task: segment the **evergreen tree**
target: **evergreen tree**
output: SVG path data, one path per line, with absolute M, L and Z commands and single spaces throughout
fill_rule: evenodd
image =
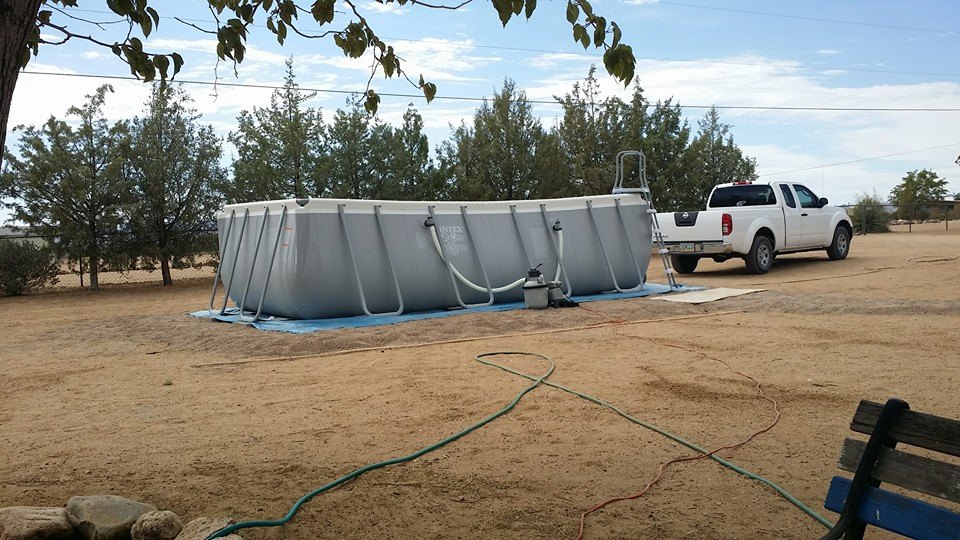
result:
M 410 104 L 403 117 L 403 124 L 393 132 L 391 166 L 391 173 L 396 177 L 392 183 L 397 189 L 396 198 L 404 200 L 436 200 L 444 198 L 446 194 L 446 187 L 437 174 L 430 156 L 429 138 L 423 133 L 423 119 L 417 109 Z
M 381 172 L 389 162 L 386 155 L 377 155 L 374 151 L 374 138 L 382 145 L 390 138 L 390 126 L 385 126 L 365 111 L 359 100 L 348 100 L 348 109 L 338 109 L 335 113 L 333 122 L 327 130 L 327 137 L 330 142 L 329 155 L 329 165 L 330 185 L 332 196 L 338 198 L 366 199 L 377 198 L 385 188 Z M 385 151 L 382 146 L 377 149 L 381 154 Z
M 229 202 L 239 202 L 293 198 L 318 197 L 329 193 L 330 188 L 324 174 L 327 147 L 321 111 L 304 105 L 315 96 L 315 92 L 302 92 L 295 81 L 292 57 L 286 61 L 287 71 L 284 86 L 272 93 L 269 107 L 253 107 L 252 111 L 242 111 L 238 119 L 238 130 L 230 134 L 229 139 L 237 148 L 237 157 L 233 164 L 234 182 L 226 191 Z
M 570 179 L 571 191 L 577 195 L 588 195 L 608 192 L 614 180 L 616 156 L 619 151 L 628 149 L 629 141 L 636 141 L 640 133 L 632 134 L 630 128 L 642 129 L 642 116 L 632 115 L 629 107 L 617 98 L 601 98 L 599 84 L 595 76 L 596 66 L 591 67 L 583 83 L 575 82 L 572 91 L 561 98 L 556 98 L 563 108 L 563 119 L 558 131 L 567 166 L 566 172 Z
M 472 126 L 462 124 L 442 146 L 440 150 L 443 169 L 450 179 L 453 197 L 464 200 L 496 200 L 527 199 L 535 197 L 540 193 L 539 186 L 546 171 L 538 170 L 537 165 L 538 148 L 546 135 L 540 123 L 532 114 L 532 107 L 523 90 L 517 87 L 513 81 L 506 79 L 502 89 L 489 101 L 485 100 L 474 116 Z
M 685 168 L 688 176 L 684 182 L 682 192 L 677 193 L 676 202 L 678 208 L 702 208 L 713 186 L 719 183 L 742 181 L 752 181 L 756 179 L 756 163 L 754 159 L 744 156 L 741 150 L 734 144 L 729 125 L 720 121 L 719 113 L 716 108 L 712 107 L 698 123 L 699 127 L 697 135 L 690 144 L 685 155 Z
M 691 177 L 685 167 L 684 159 L 689 143 L 690 127 L 682 117 L 682 109 L 669 98 L 665 101 L 658 101 L 649 116 L 643 132 L 643 137 L 638 146 L 643 152 L 646 158 L 647 174 L 657 208 L 667 210 L 680 210 L 685 200 L 690 200 L 686 194 L 692 189 L 686 184 Z
M 4 195 L 13 201 L 7 204 L 13 211 L 13 219 L 25 223 L 33 233 L 53 237 L 53 243 L 60 253 L 75 257 L 87 257 L 89 273 L 89 288 L 96 291 L 99 287 L 98 273 L 101 263 L 113 255 L 113 244 L 121 225 L 121 207 L 130 200 L 131 184 L 122 171 L 129 144 L 129 130 L 126 122 L 110 123 L 104 117 L 102 111 L 107 92 L 112 92 L 112 87 L 105 85 L 97 89 L 84 105 L 70 108 L 66 115 L 78 118 L 79 124 L 75 127 L 52 116 L 42 127 L 26 127 L 19 141 L 19 157 L 8 153 L 0 187 Z
M 190 106 L 190 97 L 178 86 L 153 86 L 144 116 L 134 120 L 131 127 L 132 141 L 127 167 L 133 186 L 135 201 L 130 210 L 130 226 L 136 240 L 135 253 L 146 263 L 160 262 L 163 285 L 173 285 L 169 264 L 190 260 L 205 247 L 201 242 L 214 223 L 216 212 L 222 201 L 214 186 L 224 184 L 225 172 L 220 165 L 222 151 L 220 141 L 214 134 L 212 127 L 198 125 L 199 116 Z

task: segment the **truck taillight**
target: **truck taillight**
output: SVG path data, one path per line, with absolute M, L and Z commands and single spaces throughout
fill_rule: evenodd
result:
M 733 223 L 731 214 L 724 213 L 722 216 L 722 235 L 726 236 L 731 234 L 733 230 Z

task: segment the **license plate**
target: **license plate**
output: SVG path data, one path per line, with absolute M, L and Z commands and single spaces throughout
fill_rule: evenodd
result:
M 687 242 L 677 244 L 676 250 L 686 252 L 692 252 L 696 250 L 696 244 Z

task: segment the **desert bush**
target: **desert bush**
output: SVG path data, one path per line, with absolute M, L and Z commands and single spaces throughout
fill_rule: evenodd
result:
M 889 225 L 891 215 L 884 209 L 884 202 L 880 200 L 875 192 L 873 195 L 863 194 L 858 195 L 855 203 L 847 209 L 855 231 L 861 234 L 890 232 Z
M 28 241 L 16 240 L 0 240 L 0 291 L 11 296 L 16 296 L 37 288 L 56 283 L 59 270 L 56 258 L 50 249 Z

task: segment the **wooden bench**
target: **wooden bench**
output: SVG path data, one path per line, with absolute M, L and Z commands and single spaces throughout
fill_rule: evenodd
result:
M 908 537 L 927 540 L 960 539 L 960 512 L 878 488 L 881 482 L 887 482 L 909 490 L 960 503 L 960 466 L 895 449 L 898 442 L 960 458 L 960 421 L 912 411 L 904 400 L 891 399 L 884 405 L 868 401 L 861 401 L 851 423 L 851 430 L 871 436 L 868 442 L 847 438 L 840 453 L 838 468 L 855 473 L 853 480 L 838 476 L 832 479 L 824 505 L 829 510 L 841 513 L 838 522 L 823 539 L 861 539 L 867 525 L 879 527 Z

